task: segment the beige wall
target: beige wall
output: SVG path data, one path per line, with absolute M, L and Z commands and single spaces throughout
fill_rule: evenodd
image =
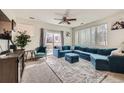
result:
M 73 28 L 69 28 L 55 25 L 42 22 L 38 21 L 31 21 L 24 19 L 17 18 L 13 15 L 7 14 L 6 12 L 6 14 L 10 19 L 14 19 L 16 22 L 18 26 L 18 24 L 29 25 L 33 30 L 33 32 L 30 32 L 34 34 L 31 37 L 32 41 L 27 48 L 31 48 L 32 49 L 39 45 L 39 41 L 40 35 L 39 36 L 40 28 L 41 28 L 60 31 L 65 31 L 65 32 L 70 31 L 72 35 L 73 32 L 73 38 L 72 36 L 70 37 L 66 37 L 64 32 L 64 35 L 65 37 L 64 36 L 65 45 L 72 45 L 73 42 L 73 45 L 75 41 L 74 40 L 74 31 L 75 31 L 86 28 L 99 25 L 100 24 L 102 24 L 107 23 L 108 27 L 108 35 L 107 37 L 108 45 L 105 47 L 118 47 L 123 40 L 124 42 L 124 29 L 119 30 L 111 31 L 111 27 L 112 23 L 121 19 L 124 20 L 124 13 L 122 12 L 117 14 L 116 14 L 100 20 L 98 20 L 94 22 L 89 23 L 84 25 Z M 104 47 L 106 46 L 94 46 L 97 47 Z M 12 33 L 15 34 L 16 36 L 16 33 Z
M 4 29 L 8 31 L 11 31 L 12 27 L 11 22 L 1 21 L 0 22 L 0 31 L 4 31 L 2 30 Z
M 18 31 L 22 31 L 26 30 L 31 37 L 31 41 L 26 47 L 27 51 L 29 49 L 34 49 L 39 46 L 40 34 L 40 29 L 42 28 L 55 31 L 64 31 L 64 45 L 72 45 L 72 29 L 67 27 L 59 26 L 46 23 L 45 23 L 38 21 L 32 21 L 24 19 L 19 19 L 19 18 L 15 20 L 17 25 L 16 26 L 16 30 Z M 66 32 L 70 32 L 71 33 L 71 37 L 66 37 Z M 17 36 L 17 32 L 13 32 L 12 35 L 13 33 L 13 39 L 14 41 L 16 34 Z
M 75 31 L 83 29 L 90 27 L 96 26 L 101 24 L 105 24 L 105 22 L 108 26 L 107 38 L 108 44 L 107 46 L 94 46 L 97 47 L 119 47 L 121 42 L 123 42 L 124 40 L 124 29 L 118 30 L 111 30 L 111 26 L 113 23 L 114 22 L 118 21 L 119 20 L 123 20 L 124 22 L 124 12 L 122 12 L 117 14 L 116 14 L 103 19 L 95 21 L 95 22 L 90 23 L 77 27 L 76 27 L 71 30 Z M 73 39 L 75 37 L 73 33 Z M 73 43 L 75 42 L 74 40 Z

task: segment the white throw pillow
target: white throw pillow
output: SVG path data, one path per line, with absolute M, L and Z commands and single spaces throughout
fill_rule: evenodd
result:
M 119 47 L 117 50 L 114 50 L 112 51 L 110 56 L 124 56 L 124 52 L 123 54 L 122 51 Z

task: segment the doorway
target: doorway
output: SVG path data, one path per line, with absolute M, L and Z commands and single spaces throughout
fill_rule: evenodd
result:
M 46 41 L 47 53 L 48 55 L 52 55 L 53 53 L 53 47 L 56 46 L 61 46 L 61 34 L 57 32 L 47 32 L 46 35 Z

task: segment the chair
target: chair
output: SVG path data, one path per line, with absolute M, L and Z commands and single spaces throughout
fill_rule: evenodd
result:
M 34 52 L 34 53 L 35 58 L 41 58 L 46 57 L 47 59 L 47 56 L 46 47 L 39 46 L 41 47 L 37 47 Z

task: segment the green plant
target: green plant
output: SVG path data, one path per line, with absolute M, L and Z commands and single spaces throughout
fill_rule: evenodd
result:
M 18 31 L 19 35 L 16 36 L 15 42 L 16 46 L 22 48 L 20 49 L 24 49 L 25 46 L 30 42 L 31 42 L 30 37 L 30 35 L 28 35 L 27 36 L 26 31 L 22 32 Z

